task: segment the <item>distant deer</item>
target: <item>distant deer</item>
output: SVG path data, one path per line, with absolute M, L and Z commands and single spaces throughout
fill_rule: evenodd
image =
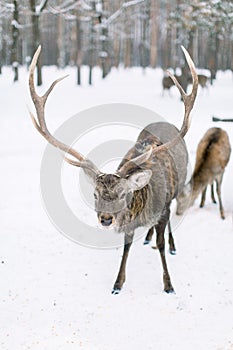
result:
M 205 202 L 207 186 L 211 184 L 211 193 L 212 201 L 216 203 L 214 192 L 214 182 L 216 182 L 216 191 L 218 196 L 221 219 L 225 219 L 224 211 L 221 198 L 221 187 L 224 171 L 230 157 L 231 148 L 228 136 L 226 132 L 220 128 L 213 127 L 213 128 L 208 129 L 199 143 L 197 147 L 195 168 L 191 179 L 177 198 L 177 214 L 181 216 L 187 207 L 192 206 L 199 194 L 202 193 L 200 207 L 203 207 Z
M 34 56 L 29 70 L 29 83 L 30 93 L 37 112 L 37 119 L 30 113 L 34 125 L 39 132 L 49 143 L 72 156 L 77 160 L 64 157 L 69 164 L 82 168 L 95 188 L 94 193 L 95 208 L 99 222 L 104 227 L 113 227 L 115 231 L 124 233 L 124 251 L 118 275 L 112 291 L 113 295 L 119 293 L 125 281 L 125 274 L 126 262 L 133 239 L 135 229 L 141 226 L 145 226 L 149 228 L 155 227 L 157 235 L 157 246 L 162 260 L 164 287 L 165 292 L 170 293 L 174 291 L 170 278 L 166 262 L 165 253 L 164 232 L 169 219 L 171 202 L 183 188 L 186 176 L 187 166 L 187 152 L 185 143 L 183 139 L 189 129 L 190 121 L 190 113 L 193 107 L 197 92 L 198 80 L 194 65 L 187 51 L 183 48 L 184 53 L 193 77 L 193 86 L 191 94 L 187 95 L 173 75 L 169 74 L 182 95 L 185 108 L 183 124 L 179 131 L 173 124 L 162 122 L 153 123 L 144 128 L 139 135 L 136 144 L 128 152 L 120 164 L 116 172 L 111 174 L 103 173 L 88 159 L 72 148 L 53 137 L 47 128 L 44 116 L 44 109 L 47 98 L 54 87 L 62 78 L 55 81 L 43 96 L 37 96 L 34 84 L 34 72 L 41 49 L 39 46 Z
M 209 80 L 207 76 L 202 74 L 198 74 L 198 81 L 199 85 L 203 88 L 208 88 L 208 82 Z M 192 79 L 189 75 L 188 80 L 188 84 L 191 84 L 192 83 Z
M 174 83 L 172 79 L 168 76 L 164 75 L 162 81 L 163 93 L 163 95 L 165 90 L 170 90 L 171 87 L 174 86 Z M 198 81 L 199 85 L 203 88 L 208 88 L 208 77 L 202 74 L 198 74 Z M 177 75 L 175 74 L 174 76 L 179 83 L 182 84 L 182 75 Z M 188 76 L 188 84 L 191 84 L 192 82 L 192 76 Z
M 162 81 L 163 93 L 163 95 L 165 90 L 171 91 L 170 90 L 170 88 L 175 85 L 172 78 L 168 75 L 164 75 Z M 175 74 L 174 76 L 179 83 L 181 83 L 180 81 L 180 77 L 182 77 Z

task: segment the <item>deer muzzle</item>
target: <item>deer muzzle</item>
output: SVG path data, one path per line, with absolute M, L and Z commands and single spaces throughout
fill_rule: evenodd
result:
M 111 226 L 114 222 L 114 217 L 112 215 L 108 214 L 101 214 L 99 217 L 99 222 L 100 222 L 102 226 L 107 227 Z

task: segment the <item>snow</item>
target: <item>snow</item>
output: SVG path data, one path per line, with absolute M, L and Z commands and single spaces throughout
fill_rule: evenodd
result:
M 34 128 L 28 114 L 27 105 L 31 105 L 26 84 L 26 71 L 20 67 L 20 83 L 12 83 L 13 77 L 11 69 L 3 68 L 3 74 L 0 78 L 1 98 L 1 196 L 0 301 L 0 349 L 70 350 L 74 349 L 97 350 L 155 350 L 181 350 L 233 350 L 233 296 L 232 259 L 233 245 L 232 214 L 233 201 L 232 194 L 233 159 L 231 159 L 224 176 L 222 189 L 226 220 L 222 222 L 216 205 L 212 204 L 208 193 L 205 207 L 200 210 L 196 202 L 174 232 L 177 249 L 177 256 L 167 255 L 168 268 L 177 294 L 167 295 L 162 292 L 162 269 L 158 252 L 149 246 L 143 246 L 143 239 L 136 241 L 131 250 L 127 268 L 127 280 L 120 295 L 116 296 L 111 295 L 111 289 L 117 274 L 121 256 L 121 249 L 107 250 L 88 249 L 72 242 L 57 232 L 44 211 L 39 188 L 40 162 L 46 143 Z M 49 130 L 53 131 L 72 115 L 89 107 L 106 103 L 121 102 L 139 105 L 155 111 L 179 127 L 182 121 L 183 108 L 178 93 L 173 87 L 170 95 L 161 96 L 162 71 L 146 69 L 114 70 L 105 80 L 101 80 L 101 71 L 94 69 L 94 87 L 87 86 L 87 69 L 83 67 L 84 86 L 76 87 L 75 69 L 70 68 L 63 71 L 52 67 L 43 69 L 45 84 L 38 90 L 42 93 L 52 80 L 69 72 L 70 76 L 56 87 L 48 102 L 47 110 Z M 232 118 L 232 74 L 228 72 L 219 72 L 213 87 L 199 91 L 193 115 L 191 127 L 186 138 L 192 165 L 194 161 L 197 143 L 208 128 L 214 125 L 223 127 L 233 139 L 233 123 L 211 123 L 212 115 Z M 70 183 L 71 191 L 76 184 Z
M 45 7 L 48 0 L 42 0 L 40 4 L 36 6 L 36 12 L 35 10 L 36 15 L 38 15 L 39 16 L 41 12 L 42 12 Z
M 21 26 L 18 21 L 14 20 L 12 20 L 11 23 L 11 25 L 17 29 L 21 29 L 22 28 L 22 24 Z

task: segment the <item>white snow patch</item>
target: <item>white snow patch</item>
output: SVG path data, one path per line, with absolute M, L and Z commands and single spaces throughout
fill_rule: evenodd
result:
M 1 198 L 0 207 L 1 217 L 0 272 L 1 276 L 0 295 L 0 350 L 12 349 L 101 350 L 152 350 L 156 349 L 163 350 L 229 350 L 233 348 L 233 280 L 232 276 L 233 248 L 232 211 L 233 207 L 232 186 L 233 160 L 232 157 L 224 175 L 222 190 L 226 221 L 220 219 L 217 205 L 212 204 L 208 195 L 205 208 L 199 209 L 198 202 L 191 208 L 174 233 L 177 246 L 177 256 L 166 255 L 170 272 L 176 295 L 165 295 L 162 291 L 162 270 L 158 252 L 142 245 L 142 240 L 136 242 L 132 248 L 127 267 L 127 280 L 120 296 L 112 296 L 110 292 L 116 276 L 121 256 L 121 249 L 106 251 L 88 249 L 73 243 L 58 233 L 49 220 L 42 206 L 39 186 L 40 162 L 46 143 L 34 128 L 27 111 L 26 104 L 32 105 L 28 96 L 26 70 L 20 68 L 20 82 L 12 84 L 13 75 L 10 68 L 3 68 L 3 73 L 0 77 L 1 104 Z M 101 72 L 94 68 L 94 87 L 87 86 L 88 72 L 86 66 L 82 70 L 85 84 L 81 87 L 76 86 L 75 68 L 66 69 L 61 72 L 53 67 L 43 69 L 44 86 L 37 90 L 42 93 L 56 77 L 70 73 L 70 77 L 57 86 L 49 99 L 46 111 L 49 128 L 53 132 L 65 120 L 79 111 L 98 104 L 117 102 L 132 103 L 152 109 L 180 128 L 182 121 L 183 107 L 176 89 L 171 89 L 172 96 L 161 97 L 163 70 L 139 69 L 115 70 L 104 80 L 100 80 Z M 193 165 L 197 144 L 207 129 L 214 125 L 223 127 L 233 140 L 233 123 L 211 123 L 211 116 L 232 117 L 232 74 L 220 72 L 213 86 L 207 91 L 199 90 L 190 130 L 185 138 Z M 76 185 L 70 181 L 70 192 Z M 74 193 L 73 201 L 79 200 Z

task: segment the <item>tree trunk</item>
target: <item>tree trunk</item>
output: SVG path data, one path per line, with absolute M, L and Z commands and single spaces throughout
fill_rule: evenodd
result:
M 92 85 L 92 68 L 93 68 L 91 64 L 89 67 L 89 85 Z
M 108 35 L 108 31 L 107 27 L 103 26 L 102 27 L 101 33 L 102 39 L 102 50 L 101 54 L 102 66 L 102 78 L 104 79 L 107 75 L 109 71 L 107 66 L 108 54 L 107 45 Z
M 12 39 L 11 58 L 11 62 L 14 73 L 14 82 L 17 81 L 18 81 L 19 77 L 18 70 L 19 66 L 18 57 L 18 44 L 19 34 L 18 23 L 19 15 L 18 6 L 18 2 L 19 1 L 15 0 L 13 2 L 14 9 L 13 13 L 12 30 Z
M 78 11 L 76 13 L 76 45 L 77 49 L 76 54 L 77 75 L 77 84 L 80 85 L 81 85 L 81 74 L 82 56 L 82 37 L 80 21 Z
M 155 68 L 157 64 L 157 29 L 158 21 L 156 20 L 157 14 L 157 0 L 151 0 L 150 17 L 150 30 L 151 34 L 150 39 L 150 66 L 153 68 Z
M 57 29 L 57 62 L 58 68 L 64 68 L 65 66 L 65 56 L 64 49 L 65 51 L 63 44 L 64 40 L 63 35 L 64 27 L 63 18 L 62 16 L 58 16 Z
M 120 63 L 120 59 L 121 45 L 121 41 L 119 37 L 117 36 L 115 36 L 114 39 L 113 47 L 114 57 L 113 66 L 118 67 Z
M 125 51 L 124 64 L 125 68 L 129 68 L 131 65 L 131 38 L 129 37 L 125 39 Z
M 146 53 L 146 49 L 145 45 L 146 41 L 146 21 L 143 17 L 141 20 L 141 35 L 140 39 L 139 52 L 140 66 L 143 68 L 147 67 L 146 66 L 146 59 L 147 61 Z
M 81 85 L 81 66 L 79 65 L 77 65 L 77 84 L 80 85 Z
M 208 60 L 207 64 L 211 74 L 210 81 L 212 86 L 213 84 L 213 82 L 216 77 L 216 61 L 215 63 L 216 55 L 215 57 L 216 45 L 215 38 L 213 34 L 211 34 L 209 41 L 208 56 Z
M 89 48 L 88 52 L 89 70 L 89 85 L 92 85 L 92 73 L 94 62 L 94 56 L 93 58 L 94 52 L 94 33 L 95 35 L 94 26 L 94 20 L 92 15 L 90 22 L 90 34 Z M 95 10 L 95 1 L 92 0 L 91 3 L 91 5 L 94 12 Z

